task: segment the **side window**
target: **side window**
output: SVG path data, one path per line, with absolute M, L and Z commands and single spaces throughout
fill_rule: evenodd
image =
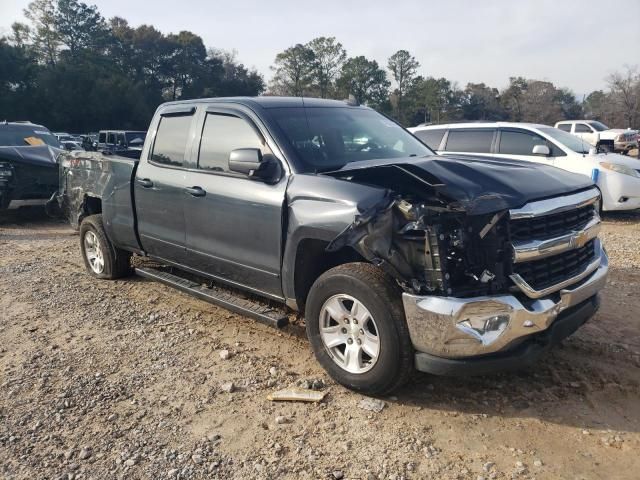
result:
M 101 143 L 106 143 L 106 132 L 100 132 L 98 142 Z
M 124 133 L 118 133 L 117 136 L 117 144 L 120 145 L 125 145 L 125 137 Z
M 477 129 L 473 130 L 467 129 L 453 129 L 449 131 L 446 147 L 446 151 L 457 152 L 480 153 L 490 153 L 495 129 Z
M 198 168 L 211 171 L 228 172 L 228 162 L 231 151 L 240 148 L 258 148 L 264 151 L 264 146 L 261 138 L 251 125 L 244 119 L 234 116 L 223 114 L 216 114 L 208 113 L 205 119 L 199 153 Z
M 175 166 L 182 166 L 185 160 L 186 151 L 190 126 L 193 116 L 191 115 L 180 115 L 178 116 L 162 116 L 158 128 L 151 156 L 151 160 L 159 164 Z
M 445 133 L 446 129 L 430 129 L 426 130 L 422 130 L 414 132 L 414 135 L 417 137 L 433 150 L 439 150 L 440 144 Z
M 523 131 L 502 131 L 500 138 L 499 153 L 503 154 L 520 155 L 532 155 L 533 148 L 537 145 L 548 145 L 545 139 L 535 133 Z
M 566 132 L 570 132 L 571 130 L 571 124 L 559 124 L 557 128 Z
M 107 133 L 107 144 L 115 144 L 115 134 L 111 132 Z
M 592 133 L 592 129 L 588 126 L 585 124 L 576 124 L 575 129 L 575 133 Z

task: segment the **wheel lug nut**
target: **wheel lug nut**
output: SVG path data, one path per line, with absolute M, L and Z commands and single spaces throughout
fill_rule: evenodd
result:
M 353 339 L 352 338 L 348 338 L 350 339 L 347 339 L 347 343 L 351 345 L 353 343 Z
M 358 324 L 358 320 L 357 319 L 353 319 L 353 323 L 356 324 Z
M 362 341 L 359 339 L 357 339 L 357 344 L 360 345 L 362 344 Z
M 346 325 L 347 324 L 349 323 L 349 319 L 347 318 L 346 317 L 344 321 Z
M 342 328 L 341 331 L 344 335 L 345 334 L 347 333 L 347 329 L 346 328 Z
M 360 329 L 359 332 L 360 335 L 364 335 L 364 333 L 363 329 Z

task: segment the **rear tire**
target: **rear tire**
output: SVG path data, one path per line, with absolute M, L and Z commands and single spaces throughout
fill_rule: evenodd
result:
M 83 219 L 80 228 L 80 245 L 83 258 L 87 271 L 96 278 L 105 279 L 116 279 L 130 275 L 132 271 L 130 263 L 131 253 L 118 248 L 112 245 L 105 232 L 101 214 L 89 216 Z
M 305 316 L 307 334 L 317 360 L 334 380 L 348 388 L 369 395 L 387 395 L 407 382 L 414 368 L 414 353 L 407 327 L 401 297 L 402 292 L 395 282 L 376 267 L 367 263 L 349 263 L 328 270 L 315 281 L 308 296 Z

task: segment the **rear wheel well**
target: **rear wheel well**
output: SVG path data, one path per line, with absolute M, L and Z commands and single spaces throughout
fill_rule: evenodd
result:
M 86 195 L 80 206 L 80 209 L 78 213 L 78 226 L 82 223 L 83 219 L 89 216 L 103 213 L 102 212 L 102 203 L 100 198 Z
M 304 239 L 297 246 L 295 261 L 294 280 L 295 297 L 300 312 L 304 312 L 307 297 L 311 287 L 317 278 L 325 272 L 339 265 L 354 262 L 366 262 L 366 260 L 351 247 L 346 247 L 334 252 L 327 252 L 326 248 L 330 242 L 314 239 Z

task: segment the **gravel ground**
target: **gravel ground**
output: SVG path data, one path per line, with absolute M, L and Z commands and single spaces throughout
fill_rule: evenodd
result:
M 64 224 L 49 220 L 37 209 L 0 216 L 0 471 L 6 479 L 208 478 L 377 479 L 637 478 L 640 470 L 640 357 L 639 318 L 640 214 L 609 215 L 605 220 L 603 236 L 611 258 L 611 275 L 598 316 L 532 369 L 518 373 L 461 379 L 443 378 L 417 374 L 406 388 L 377 404 L 334 384 L 314 361 L 299 321 L 279 332 L 156 283 L 134 278 L 117 281 L 95 281 L 84 272 L 76 234 Z M 319 404 L 273 403 L 266 398 L 273 390 L 295 384 L 329 391 Z M 383 406 L 380 412 L 363 409 Z

